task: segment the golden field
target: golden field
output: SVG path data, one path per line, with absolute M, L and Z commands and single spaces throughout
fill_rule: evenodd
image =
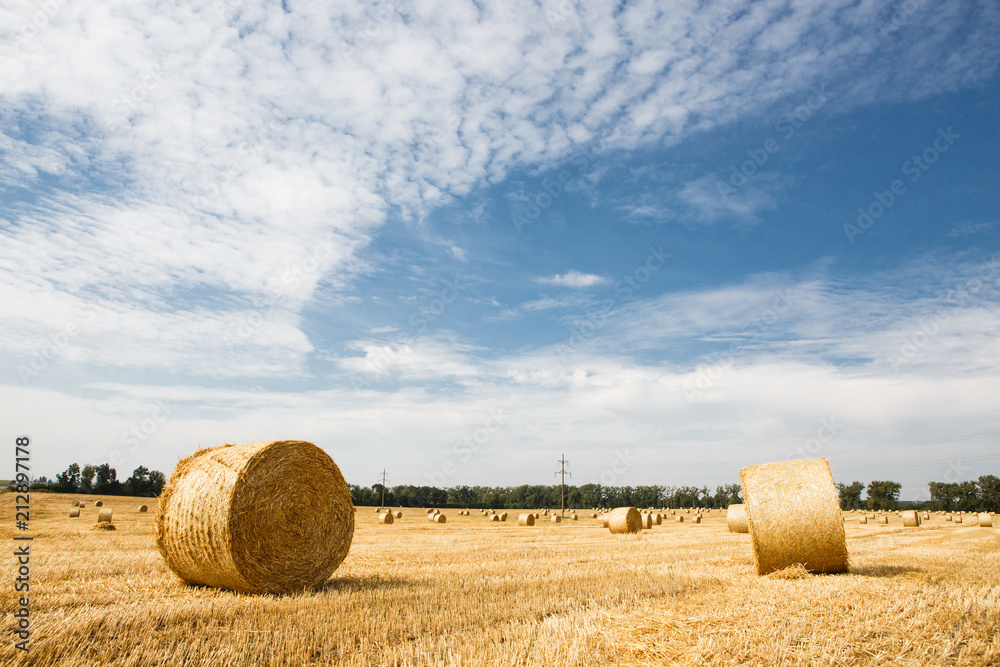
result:
M 711 511 L 700 525 L 669 521 L 637 536 L 613 536 L 588 514 L 555 525 L 543 518 L 533 527 L 518 527 L 516 509 L 505 523 L 490 522 L 474 510 L 468 518 L 446 509 L 447 524 L 430 524 L 423 509 L 406 509 L 393 526 L 379 525 L 373 508 L 359 508 L 352 553 L 322 590 L 278 597 L 241 594 L 185 585 L 169 571 L 154 544 L 155 499 L 89 496 L 79 519 L 68 518 L 71 496 L 32 493 L 31 650 L 27 656 L 13 648 L 13 548 L 4 557 L 2 664 L 62 665 L 592 665 L 1000 665 L 1000 530 L 948 523 L 936 516 L 919 528 L 905 528 L 893 513 L 888 526 L 858 525 L 853 513 L 846 524 L 851 573 L 817 577 L 793 569 L 760 578 L 754 574 L 750 536 L 727 532 L 724 511 Z M 12 545 L 14 494 L 3 493 L 2 538 Z M 115 532 L 96 530 L 95 499 L 114 509 Z M 151 506 L 147 515 L 136 512 L 142 502 Z

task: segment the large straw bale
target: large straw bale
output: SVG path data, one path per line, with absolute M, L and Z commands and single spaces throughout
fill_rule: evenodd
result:
M 440 513 L 438 513 L 433 516 L 433 522 L 439 524 L 443 524 L 447 522 L 447 519 L 445 515 Z
M 727 523 L 729 531 L 735 533 L 748 533 L 749 529 L 746 511 L 744 504 L 730 504 L 727 510 Z
M 915 510 L 905 510 L 901 512 L 902 518 L 903 527 L 918 527 L 920 524 L 920 518 Z
M 392 525 L 394 522 L 394 516 L 392 512 L 387 512 L 385 513 L 380 513 L 378 517 L 378 523 L 386 525 Z
M 533 513 L 526 513 L 519 515 L 518 522 L 520 526 L 534 526 L 535 522 L 535 517 Z
M 741 470 L 742 489 L 758 574 L 763 575 L 797 564 L 804 566 L 807 571 L 823 573 L 847 572 L 848 566 L 846 541 L 837 492 L 826 458 L 780 462 L 749 467 Z
M 201 449 L 179 462 L 160 500 L 156 520 L 157 545 L 171 569 L 189 583 L 256 593 L 281 593 L 320 586 L 346 558 L 353 538 L 355 515 L 349 489 L 337 465 L 323 449 L 305 441 L 269 441 Z
M 643 522 L 642 517 L 636 508 L 632 507 L 619 507 L 608 514 L 608 527 L 611 533 L 618 534 L 639 533 L 642 529 Z
M 978 522 L 980 527 L 992 527 L 992 516 L 989 512 L 984 512 L 978 514 Z
M 561 518 L 561 516 L 557 514 L 553 514 L 550 519 L 552 523 L 561 523 L 562 516 Z
M 69 517 L 72 518 L 76 518 L 80 516 L 80 511 L 79 507 L 74 507 L 70 509 Z
M 112 519 L 113 511 L 111 508 L 102 508 L 99 513 L 98 519 L 98 523 L 112 523 Z
M 652 515 L 648 513 L 641 515 L 641 521 L 643 529 L 648 530 L 652 529 L 653 525 Z

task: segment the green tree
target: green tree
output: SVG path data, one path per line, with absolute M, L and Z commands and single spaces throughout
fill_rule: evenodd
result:
M 87 464 L 82 468 L 80 479 L 80 491 L 83 493 L 91 493 L 93 489 L 93 484 L 96 468 L 92 465 Z
M 154 470 L 149 472 L 148 479 L 149 489 L 151 496 L 159 496 L 166 484 L 165 474 L 160 471 Z
M 77 463 L 73 463 L 68 466 L 67 470 L 57 475 L 58 488 L 60 492 L 69 493 L 74 493 L 78 492 L 80 481 L 80 468 Z
M 886 510 L 895 510 L 898 506 L 898 499 L 901 488 L 901 484 L 890 481 L 871 481 L 867 487 L 868 505 L 869 509 Z
M 987 475 L 978 477 L 979 494 L 980 498 L 979 511 L 988 512 L 1000 512 L 1000 478 L 992 475 Z
M 96 482 L 94 486 L 94 492 L 98 494 L 116 495 L 120 493 L 121 485 L 117 478 L 117 473 L 115 469 L 111 468 L 109 464 L 105 463 L 96 467 Z
M 850 484 L 837 483 L 839 493 L 841 509 L 846 510 L 858 509 L 862 507 L 861 495 L 865 488 L 863 483 L 859 481 L 855 481 Z

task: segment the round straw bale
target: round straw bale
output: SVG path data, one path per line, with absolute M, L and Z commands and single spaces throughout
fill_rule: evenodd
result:
M 691 523 L 698 524 L 702 523 L 702 515 L 698 514 L 697 514 L 691 519 Z
M 594 519 L 598 518 L 599 515 L 595 512 L 592 512 L 591 514 L 591 518 Z
M 930 520 L 930 515 L 928 512 L 924 512 L 922 516 L 922 519 L 925 520 Z
M 541 516 L 540 513 L 536 513 L 538 512 L 534 513 L 535 520 L 540 519 Z
M 945 521 L 950 522 L 952 521 L 952 517 L 950 514 L 946 514 L 948 515 L 945 515 Z
M 282 593 L 321 585 L 346 558 L 353 538 L 356 517 L 348 486 L 335 462 L 320 448 L 305 441 L 269 441 L 201 449 L 179 462 L 160 500 L 156 520 L 157 545 L 171 569 L 189 583 L 256 593 Z
M 393 514 L 396 519 L 400 519 L 403 516 L 401 511 L 397 511 Z
M 686 518 L 682 515 L 677 515 L 675 521 L 679 523 L 683 523 L 685 519 Z
M 578 515 L 574 513 L 575 514 L 571 514 L 570 519 L 570 520 L 575 521 L 579 520 L 578 519 Z
M 433 522 L 435 523 L 442 524 L 446 523 L 447 519 L 445 515 L 439 513 L 434 515 Z
M 98 523 L 112 523 L 112 518 L 113 510 L 110 508 L 102 508 L 99 513 L 98 519 Z
M 978 518 L 978 522 L 980 527 L 992 527 L 992 517 L 990 513 L 984 513 L 979 513 Z
M 613 534 L 624 534 L 637 533 L 641 531 L 643 523 L 642 517 L 638 511 L 633 507 L 622 507 L 614 509 L 608 516 L 608 527 Z
M 519 515 L 518 522 L 520 526 L 534 526 L 535 522 L 535 517 L 533 513 L 527 513 Z
M 95 503 L 95 507 L 99 507 L 98 508 L 103 506 L 103 502 L 101 501 L 96 501 Z
M 641 520 L 642 528 L 646 530 L 652 529 L 653 525 L 652 515 L 648 513 L 641 516 Z
M 376 508 L 375 510 L 376 514 L 380 514 L 383 511 L 382 508 Z
M 744 501 L 758 574 L 763 575 L 800 563 L 808 572 L 834 573 L 848 571 L 848 557 L 838 495 L 826 458 L 779 462 L 748 467 L 740 471 Z
M 491 514 L 490 520 L 493 522 L 499 522 L 500 520 L 500 516 L 495 514 L 493 514 L 492 516 Z
M 551 520 L 552 523 L 561 523 L 561 516 L 554 513 L 550 520 Z
M 548 509 L 544 509 L 542 512 L 542 513 L 544 516 L 548 516 L 549 515 L 549 511 Z
M 378 517 L 378 523 L 386 525 L 392 525 L 394 522 L 394 515 L 390 511 L 385 513 L 380 513 Z
M 79 505 L 80 508 L 82 509 L 86 507 L 86 503 L 84 502 L 80 502 Z
M 867 516 L 863 516 L 859 518 L 859 524 L 867 524 L 868 521 Z
M 958 524 L 963 523 L 963 517 L 960 515 L 956 515 L 953 520 L 953 524 L 954 523 Z
M 653 516 L 653 520 L 655 525 L 662 525 L 663 518 L 664 518 L 662 514 L 656 512 Z
M 138 509 L 138 512 L 143 513 L 147 512 L 149 508 L 145 505 L 140 505 Z
M 610 526 L 610 515 L 606 514 L 601 517 L 602 527 L 607 528 L 611 527 Z
M 73 508 L 74 507 L 79 507 L 80 504 L 78 500 L 73 500 L 71 504 Z
M 499 515 L 500 517 L 500 521 L 504 522 L 507 520 L 508 516 L 507 512 L 503 512 Z
M 430 514 L 429 515 L 428 513 L 427 518 L 429 522 L 433 522 L 435 521 L 435 517 L 439 514 L 439 512 L 435 512 Z
M 906 510 L 902 512 L 902 522 L 904 527 L 918 527 L 920 524 L 920 520 L 915 510 Z
M 745 506 L 744 504 L 732 504 L 728 506 L 727 515 L 727 523 L 729 531 L 735 533 L 748 533 L 749 529 Z
M 75 507 L 71 509 L 69 514 L 70 518 L 76 518 L 80 516 L 80 511 L 79 507 Z
M 432 514 L 436 511 L 432 508 L 430 508 L 426 510 L 427 515 L 428 514 Z
M 884 515 L 878 517 L 878 523 L 881 525 L 888 525 L 888 516 Z

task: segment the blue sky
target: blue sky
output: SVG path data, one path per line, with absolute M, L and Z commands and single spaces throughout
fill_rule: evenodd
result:
M 36 440 L 36 472 L 51 476 L 71 462 L 112 462 L 124 477 L 139 463 L 166 471 L 197 446 L 280 438 L 310 439 L 329 451 L 352 483 L 371 484 L 385 467 L 395 484 L 547 484 L 563 453 L 578 483 L 715 485 L 735 482 L 743 465 L 803 456 L 827 456 L 838 481 L 892 479 L 904 483 L 903 498 L 926 498 L 926 484 L 1000 473 L 999 194 L 1000 10 L 991 2 L 575 2 L 344 4 L 298 2 L 166 7 L 150 2 L 7 7 L 0 49 L 1 355 L 0 412 L 7 437 L 28 433 Z

